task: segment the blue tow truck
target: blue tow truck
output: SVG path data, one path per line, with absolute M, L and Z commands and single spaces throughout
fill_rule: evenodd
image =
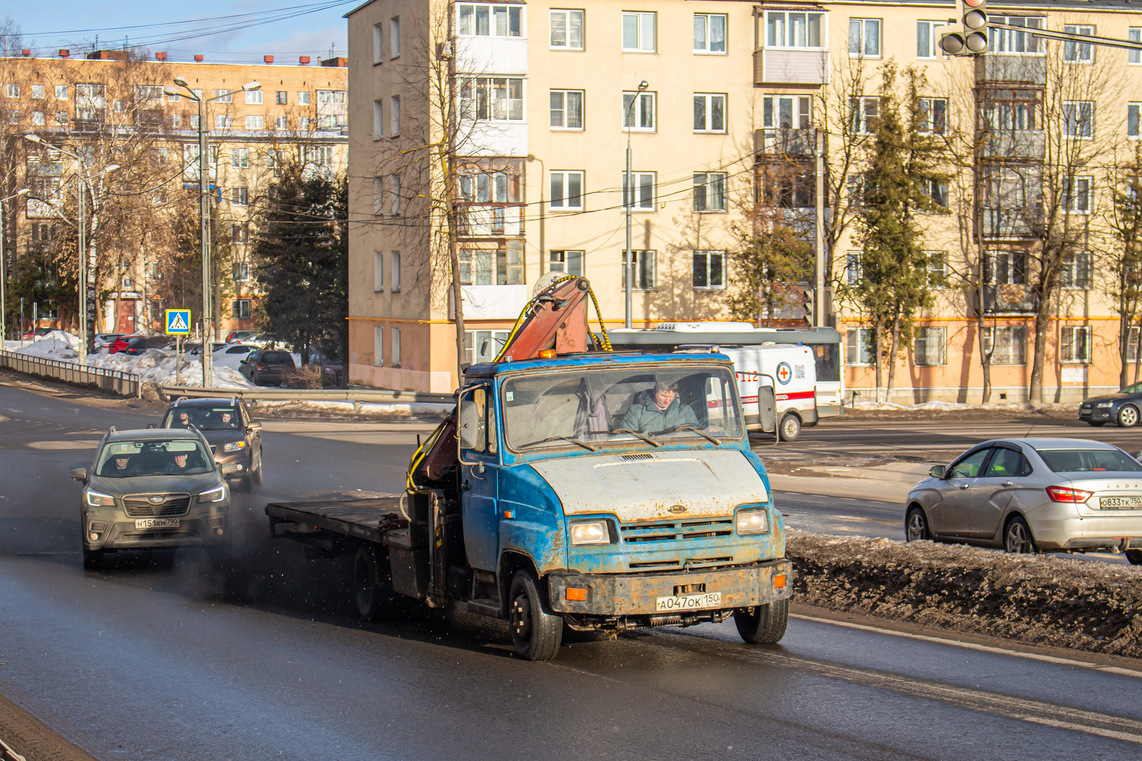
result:
M 457 602 L 473 612 L 508 620 L 516 652 L 531 660 L 548 660 L 558 653 L 564 626 L 581 631 L 614 631 L 723 621 L 732 615 L 742 639 L 750 643 L 776 643 L 785 634 L 792 583 L 782 518 L 773 505 L 765 466 L 749 447 L 732 363 L 718 352 L 618 353 L 587 330 L 587 281 L 566 277 L 544 290 L 528 306 L 496 361 L 467 367 L 454 412 L 414 454 L 404 494 L 365 500 L 268 504 L 271 534 L 307 543 L 308 557 L 354 556 L 352 588 L 359 613 L 369 620 L 383 617 L 399 594 L 436 608 Z

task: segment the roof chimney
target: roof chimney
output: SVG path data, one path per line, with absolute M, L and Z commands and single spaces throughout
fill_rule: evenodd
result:
M 201 54 L 195 54 L 194 57 L 195 62 L 201 62 L 204 60 L 204 56 Z
M 299 56 L 299 63 L 301 66 L 305 66 L 309 64 L 311 60 L 311 56 Z
M 348 62 L 346 57 L 332 57 L 334 58 L 324 59 L 320 62 L 323 67 L 347 67 Z
M 29 49 L 23 49 L 21 52 L 24 57 L 30 57 L 31 55 L 31 50 Z
M 274 63 L 274 55 L 264 55 L 263 59 L 265 64 L 269 65 Z
M 69 50 L 67 49 L 59 49 L 58 53 L 61 58 L 68 58 L 70 54 Z
M 156 52 L 155 56 L 157 61 L 167 61 L 167 52 Z

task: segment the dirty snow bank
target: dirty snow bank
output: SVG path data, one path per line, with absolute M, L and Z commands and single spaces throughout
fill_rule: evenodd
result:
M 936 544 L 928 541 L 908 543 L 858 537 L 841 537 L 789 530 L 786 549 L 795 566 L 794 600 L 831 610 L 855 612 L 933 628 L 989 635 L 1035 644 L 1142 658 L 1142 567 L 1082 561 L 1062 556 L 1014 555 L 971 547 Z

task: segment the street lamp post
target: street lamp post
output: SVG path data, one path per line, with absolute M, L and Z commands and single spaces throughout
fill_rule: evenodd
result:
M 22 188 L 14 194 L 0 199 L 0 349 L 3 349 L 3 343 L 6 339 L 7 333 L 6 310 L 6 285 L 7 281 L 6 258 L 4 247 L 4 217 L 3 202 L 28 194 L 29 188 Z
M 626 275 L 624 292 L 625 304 L 625 312 L 624 327 L 629 330 L 632 326 L 632 291 L 635 272 L 632 247 L 632 210 L 634 198 L 634 185 L 632 173 L 631 128 L 633 124 L 633 110 L 641 95 L 648 87 L 646 80 L 640 82 L 627 107 L 626 119 L 627 133 L 626 160 L 626 172 L 624 184 L 624 203 L 626 207 L 626 244 L 624 266 Z
M 200 205 L 200 228 L 202 271 L 202 317 L 203 323 L 202 348 L 203 388 L 210 387 L 212 383 L 212 347 L 214 328 L 213 319 L 212 288 L 213 284 L 209 220 L 208 153 L 208 129 L 206 123 L 207 103 L 231 96 L 232 93 L 225 93 L 209 98 L 204 98 L 190 87 L 188 80 L 178 75 L 172 81 L 183 91 L 163 90 L 167 95 L 180 95 L 198 103 L 198 116 Z M 240 92 L 260 90 L 261 86 L 256 80 L 241 85 Z
M 79 302 L 80 330 L 79 363 L 86 365 L 89 339 L 88 330 L 88 318 L 89 314 L 88 301 L 88 277 L 89 271 L 87 259 L 86 218 L 87 177 L 85 165 L 81 155 L 69 152 L 45 141 L 37 135 L 29 133 L 24 136 L 27 140 L 44 146 L 76 161 L 78 182 L 77 197 L 78 298 Z M 100 171 L 101 176 L 119 169 L 119 164 L 109 164 Z

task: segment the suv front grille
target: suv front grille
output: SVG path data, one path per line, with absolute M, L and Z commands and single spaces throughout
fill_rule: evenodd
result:
M 625 524 L 620 526 L 623 542 L 630 544 L 670 542 L 731 536 L 734 532 L 734 519 L 729 517 L 707 519 L 660 522 L 645 524 Z
M 123 496 L 123 502 L 127 515 L 134 517 L 146 517 L 179 516 L 187 514 L 189 510 L 190 495 L 185 493 L 179 494 L 140 494 Z M 152 501 L 152 498 L 161 498 L 161 501 Z

